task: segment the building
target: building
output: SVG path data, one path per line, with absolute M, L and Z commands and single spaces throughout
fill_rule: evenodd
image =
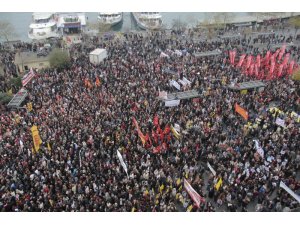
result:
M 23 73 L 31 68 L 41 69 L 50 67 L 49 56 L 50 55 L 44 56 L 37 56 L 37 53 L 31 52 L 20 52 L 15 54 L 15 65 L 17 66 L 18 70 L 18 72 L 22 74 Z

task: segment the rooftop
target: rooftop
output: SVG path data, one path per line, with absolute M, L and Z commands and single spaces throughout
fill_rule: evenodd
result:
M 15 55 L 15 63 L 18 64 L 34 62 L 44 62 L 49 60 L 49 55 L 44 57 L 44 56 L 39 57 L 38 58 L 37 53 L 33 52 L 20 52 Z

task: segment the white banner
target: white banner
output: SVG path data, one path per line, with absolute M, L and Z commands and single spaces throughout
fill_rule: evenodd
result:
M 196 204 L 198 208 L 200 207 L 200 203 L 203 202 L 205 202 L 205 199 L 198 194 L 188 182 L 185 178 L 184 181 L 184 187 L 190 196 Z
M 183 81 L 189 85 L 192 83 L 187 79 L 184 77 L 183 76 Z
M 179 124 L 174 123 L 176 124 L 174 124 L 174 129 L 178 132 L 180 132 L 180 128 Z
M 281 181 L 280 183 L 280 187 L 287 191 L 287 192 L 293 197 L 300 203 L 300 196 L 298 195 L 293 191 L 285 184 Z
M 171 107 L 178 106 L 180 104 L 180 100 L 173 100 L 169 101 L 165 101 L 165 106 L 167 107 Z
M 210 170 L 214 176 L 216 176 L 216 172 L 211 166 L 209 162 L 207 162 L 207 165 Z
M 121 163 L 121 164 L 127 175 L 128 177 L 127 168 L 127 167 L 122 157 L 121 153 L 117 150 L 117 155 Z
M 264 158 L 264 151 L 259 145 L 257 140 L 253 140 L 255 143 L 255 147 L 258 153 L 259 153 L 262 158 Z
M 19 141 L 21 149 L 23 149 L 24 145 L 22 140 Z
M 184 86 L 185 86 L 189 83 L 184 82 L 183 80 L 179 79 L 178 82 L 182 84 Z
M 284 120 L 279 118 L 278 116 L 275 122 L 276 124 L 282 127 L 285 127 L 285 121 Z
M 170 81 L 170 85 L 173 85 L 176 89 L 180 90 L 180 86 L 176 81 L 172 80 Z

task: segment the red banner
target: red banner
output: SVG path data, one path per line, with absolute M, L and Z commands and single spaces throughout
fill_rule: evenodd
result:
M 205 199 L 198 194 L 188 182 L 185 178 L 184 180 L 184 187 L 185 189 L 193 200 L 198 208 L 199 208 L 201 203 L 205 203 Z

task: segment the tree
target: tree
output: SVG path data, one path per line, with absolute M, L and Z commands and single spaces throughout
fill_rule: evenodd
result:
M 216 24 L 220 24 L 224 29 L 226 26 L 226 24 L 231 23 L 235 17 L 235 14 L 232 12 L 222 12 L 218 13 L 215 13 L 214 18 L 214 19 L 216 22 Z
M 187 27 L 187 23 L 186 23 L 182 21 L 181 20 L 179 17 L 178 19 L 174 19 L 172 22 L 172 29 L 177 30 L 179 30 L 184 31 Z
M 4 104 L 2 105 L 9 103 L 13 97 L 13 96 L 7 93 L 1 93 L 0 91 L 0 104 Z
M 4 40 L 8 42 L 10 38 L 14 37 L 15 35 L 15 31 L 11 24 L 7 21 L 0 21 L 0 39 Z
M 15 77 L 11 78 L 9 83 L 11 84 L 9 85 L 12 85 L 16 87 L 16 89 L 20 89 L 18 88 L 22 87 L 22 79 L 19 75 L 18 77 Z
M 211 13 L 206 13 L 205 16 L 204 20 L 197 26 L 200 27 L 201 27 L 207 30 L 207 38 L 210 39 L 211 39 L 217 35 L 217 30 L 221 27 L 221 23 L 218 16 L 215 15 L 217 14 Z
M 70 58 L 67 52 L 59 49 L 54 49 L 50 55 L 49 58 L 50 66 L 54 68 L 63 69 L 69 67 L 71 63 Z
M 300 27 L 300 16 L 296 16 L 298 17 L 291 17 L 289 20 L 289 24 L 295 28 L 295 35 Z
M 293 80 L 300 81 L 300 70 L 298 70 L 294 72 L 292 78 Z
M 93 30 L 95 30 L 101 34 L 102 33 L 103 33 L 107 32 L 111 30 L 111 25 L 99 22 L 94 22 L 96 23 L 89 23 L 88 26 L 90 28 Z

